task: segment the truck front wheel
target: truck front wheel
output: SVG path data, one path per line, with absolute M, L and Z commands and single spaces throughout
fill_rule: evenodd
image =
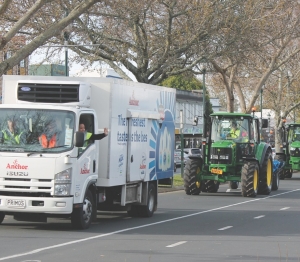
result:
M 256 162 L 246 162 L 242 168 L 241 177 L 241 188 L 242 196 L 247 197 L 254 197 L 257 195 L 258 185 L 258 174 L 259 170 L 258 166 Z
M 83 205 L 79 208 L 75 208 L 72 213 L 71 218 L 71 222 L 73 227 L 77 229 L 85 229 L 89 228 L 90 225 L 92 220 L 92 216 L 93 212 L 97 212 L 94 210 L 94 202 L 92 194 L 90 190 L 87 190 L 83 201 Z
M 5 216 L 5 213 L 4 212 L 0 212 L 0 225 L 3 221 Z

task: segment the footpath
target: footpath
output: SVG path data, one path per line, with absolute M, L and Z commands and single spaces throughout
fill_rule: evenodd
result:
M 159 184 L 158 189 L 158 193 L 164 193 L 171 192 L 175 191 L 184 190 L 184 186 L 183 185 L 181 186 L 160 186 Z

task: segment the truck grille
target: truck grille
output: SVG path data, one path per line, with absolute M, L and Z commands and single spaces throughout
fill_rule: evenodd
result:
M 42 197 L 49 196 L 50 198 L 52 190 L 53 186 L 53 181 L 49 179 L 37 179 L 17 178 L 2 178 L 4 179 L 0 179 L 0 193 L 1 195 L 12 196 L 36 196 L 34 197 L 40 196 Z
M 48 103 L 64 103 L 79 102 L 79 84 L 53 84 L 19 83 L 18 86 L 18 100 L 23 101 L 31 102 Z
M 218 159 L 212 159 L 210 160 L 212 164 L 227 164 L 232 162 L 232 149 L 230 148 L 211 148 L 211 155 L 217 155 L 218 157 Z M 226 156 L 226 159 L 221 159 L 221 156 Z

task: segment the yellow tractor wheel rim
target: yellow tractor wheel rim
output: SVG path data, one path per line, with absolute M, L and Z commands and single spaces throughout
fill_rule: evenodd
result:
M 271 161 L 272 160 L 268 159 L 267 166 L 267 185 L 270 186 L 271 184 L 272 176 L 272 172 L 271 167 L 272 169 Z
M 253 187 L 254 191 L 257 191 L 258 183 L 258 173 L 257 169 L 255 169 L 253 177 Z

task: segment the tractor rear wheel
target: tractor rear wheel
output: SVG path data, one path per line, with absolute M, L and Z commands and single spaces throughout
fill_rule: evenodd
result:
M 241 190 L 242 196 L 247 197 L 256 197 L 258 188 L 258 180 L 259 168 L 257 163 L 255 162 L 247 162 L 243 165 L 241 173 Z
M 272 152 L 269 148 L 266 152 L 262 165 L 262 167 L 260 171 L 259 179 L 259 183 L 258 194 L 264 195 L 268 195 L 270 194 L 272 189 L 273 171 L 273 163 Z
M 187 195 L 199 195 L 201 191 L 201 185 L 200 181 L 197 181 L 197 174 L 199 174 L 201 170 L 202 166 L 202 159 L 189 159 L 186 163 L 184 171 L 184 188 Z

